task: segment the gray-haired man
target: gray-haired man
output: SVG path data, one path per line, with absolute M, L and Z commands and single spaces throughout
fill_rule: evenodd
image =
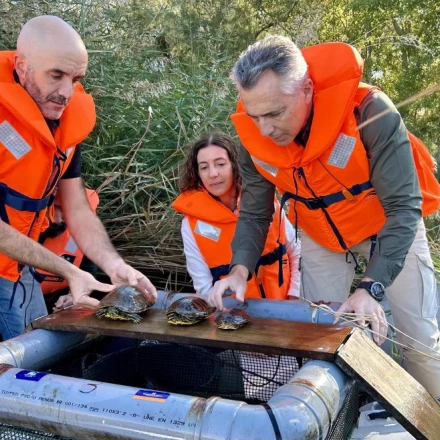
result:
M 240 215 L 233 244 L 232 270 L 229 276 L 215 284 L 210 301 L 222 309 L 222 293 L 229 288 L 236 292 L 238 299 L 244 299 L 245 283 L 261 251 L 273 211 L 272 203 L 275 187 L 289 203 L 289 218 L 302 229 L 302 295 L 312 301 L 323 300 L 344 302 L 338 312 L 353 312 L 366 316 L 360 322 L 370 321 L 376 343 L 381 344 L 387 330 L 386 316 L 379 303 L 386 291 L 397 328 L 429 348 L 399 336 L 399 341 L 435 356 L 440 353 L 439 332 L 436 318 L 437 308 L 436 284 L 422 216 L 433 212 L 440 206 L 440 187 L 432 172 L 433 164 L 424 144 L 407 131 L 399 114 L 387 96 L 375 88 L 361 82 L 363 62 L 354 47 L 341 43 L 328 43 L 310 47 L 300 51 L 290 39 L 275 36 L 256 43 L 245 51 L 235 65 L 232 76 L 241 98 L 236 113 L 232 118 L 243 145 L 241 156 L 243 183 Z M 408 371 L 435 396 L 440 396 L 440 361 L 409 350 L 404 352 Z M 358 255 L 365 255 L 369 261 L 360 285 L 348 299 Z M 362 124 L 385 110 L 387 114 L 371 123 Z

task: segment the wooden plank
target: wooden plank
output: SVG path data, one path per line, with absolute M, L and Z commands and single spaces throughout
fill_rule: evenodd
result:
M 359 380 L 361 384 L 372 397 L 383 405 L 395 418 L 409 432 L 417 439 L 440 440 L 440 407 L 434 398 L 424 388 L 359 329 L 355 329 L 338 351 L 336 357 L 336 363 L 342 370 L 355 379 Z
M 192 326 L 177 326 L 168 324 L 164 310 L 151 310 L 147 311 L 142 322 L 138 324 L 97 318 L 92 310 L 83 308 L 75 307 L 37 319 L 31 324 L 33 329 L 45 329 L 98 334 L 103 335 L 155 340 L 185 344 L 189 344 L 250 351 L 255 351 L 268 354 L 275 354 L 296 356 L 333 361 L 337 349 L 352 330 L 350 327 L 294 322 L 271 319 L 253 318 L 252 323 L 236 331 L 219 330 L 214 322 L 215 316 L 211 316 L 205 321 Z

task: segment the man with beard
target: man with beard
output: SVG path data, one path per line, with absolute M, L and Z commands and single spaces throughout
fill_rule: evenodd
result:
M 34 319 L 47 314 L 41 289 L 30 273 L 29 267 L 37 267 L 65 278 L 68 282 L 74 303 L 94 308 L 100 303 L 89 295 L 94 290 L 108 292 L 117 285 L 130 284 L 156 295 L 156 289 L 145 276 L 127 264 L 115 250 L 100 220 L 93 213 L 88 202 L 80 170 L 81 160 L 79 144 L 87 137 L 95 125 L 96 115 L 92 97 L 86 93 L 79 83 L 86 73 L 88 56 L 85 46 L 77 32 L 60 18 L 53 16 L 40 16 L 32 19 L 23 26 L 18 38 L 16 51 L 0 52 L 0 277 L 0 332 L 4 340 L 16 336 Z M 38 244 L 37 239 L 47 225 L 47 215 L 56 196 L 60 202 L 64 218 L 73 238 L 83 253 L 108 275 L 112 284 L 101 284 L 90 274 L 81 270 Z

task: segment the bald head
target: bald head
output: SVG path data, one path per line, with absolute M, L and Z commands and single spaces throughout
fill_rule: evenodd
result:
M 24 25 L 17 40 L 17 50 L 15 58 L 15 69 L 22 85 L 34 100 L 46 118 L 51 119 L 58 119 L 61 115 L 72 96 L 75 83 L 83 78 L 86 72 L 88 61 L 88 55 L 84 44 L 78 33 L 68 24 L 57 16 L 46 15 L 33 18 Z
M 53 51 L 75 52 L 82 53 L 87 57 L 87 52 L 84 44 L 78 33 L 68 24 L 60 18 L 55 16 L 46 15 L 33 18 L 24 25 L 19 35 L 17 42 L 17 50 L 18 54 L 26 58 L 31 62 L 43 54 Z

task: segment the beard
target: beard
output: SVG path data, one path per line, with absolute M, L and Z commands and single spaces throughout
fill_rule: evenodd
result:
M 55 103 L 61 105 L 66 106 L 69 101 L 68 99 L 62 96 L 57 93 L 53 93 L 46 97 L 43 92 L 36 82 L 34 72 L 30 67 L 27 73 L 25 82 L 22 86 L 32 98 L 38 107 L 45 118 L 51 120 L 55 120 L 60 118 L 64 109 L 60 110 L 55 110 L 50 108 L 50 102 Z

